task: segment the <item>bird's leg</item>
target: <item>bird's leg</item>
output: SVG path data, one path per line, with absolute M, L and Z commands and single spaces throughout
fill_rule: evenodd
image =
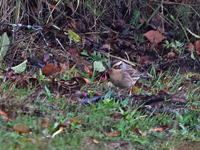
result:
M 132 94 L 132 86 L 129 93 L 129 96 L 133 95 Z
M 117 97 L 120 97 L 121 94 L 119 93 L 123 90 L 119 90 L 118 95 L 117 93 Z

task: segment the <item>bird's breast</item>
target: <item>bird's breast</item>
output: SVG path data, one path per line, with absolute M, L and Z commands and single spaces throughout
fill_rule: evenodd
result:
M 127 78 L 123 78 L 125 77 L 121 74 L 117 74 L 115 73 L 111 74 L 113 73 L 110 74 L 110 79 L 112 83 L 116 86 L 120 88 L 126 88 L 130 87 L 130 81 L 131 83 L 130 79 L 129 81 L 125 79 Z

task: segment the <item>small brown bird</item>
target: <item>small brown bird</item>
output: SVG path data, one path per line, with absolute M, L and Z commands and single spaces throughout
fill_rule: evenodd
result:
M 134 86 L 137 81 L 141 76 L 142 78 L 141 73 L 134 69 L 129 65 L 128 65 L 121 61 L 117 60 L 116 60 L 112 62 L 111 61 L 110 76 L 110 81 L 116 86 L 122 89 L 128 88 Z M 148 76 L 147 78 L 149 78 Z

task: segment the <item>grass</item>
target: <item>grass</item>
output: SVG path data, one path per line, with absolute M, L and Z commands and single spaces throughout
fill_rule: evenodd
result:
M 92 104 L 85 106 L 70 103 L 66 101 L 66 98 L 60 98 L 56 99 L 54 94 L 42 92 L 40 91 L 37 95 L 35 90 L 30 89 L 26 90 L 22 89 L 16 89 L 9 91 L 9 88 L 5 88 L 2 95 L 4 98 L 4 105 L 1 101 L 1 108 L 5 110 L 5 112 L 9 113 L 9 120 L 7 121 L 1 117 L 0 124 L 0 141 L 2 150 L 13 149 L 85 149 L 115 149 L 112 145 L 114 143 L 127 142 L 126 144 L 122 144 L 116 148 L 121 149 L 125 146 L 131 149 L 167 149 L 172 148 L 187 142 L 186 140 L 193 141 L 200 141 L 199 137 L 200 133 L 199 128 L 199 109 L 191 110 L 190 107 L 192 105 L 198 108 L 200 103 L 192 98 L 195 93 L 187 92 L 182 94 L 187 97 L 188 103 L 183 105 L 177 102 L 168 101 L 169 105 L 165 105 L 166 109 L 168 107 L 179 106 L 180 111 L 176 111 L 176 113 L 166 113 L 164 111 L 158 115 L 155 114 L 156 110 L 152 111 L 145 111 L 139 110 L 137 105 L 133 105 L 133 99 L 129 98 L 125 98 L 124 101 L 120 102 L 112 100 L 106 103 L 101 101 L 96 104 Z M 174 78 L 170 78 L 166 84 L 170 93 L 175 93 L 175 92 L 185 80 L 178 73 Z M 26 124 L 33 132 L 20 135 L 11 128 L 18 123 Z M 156 95 L 158 90 L 163 87 L 163 82 L 160 78 L 152 83 L 148 83 L 155 90 L 151 91 Z M 120 119 L 115 119 L 109 115 L 114 113 L 119 113 L 125 116 Z M 58 125 L 64 125 L 64 130 L 52 138 L 51 136 L 59 129 Z M 41 125 L 41 120 L 44 118 L 49 118 L 49 122 L 46 128 Z M 69 126 L 65 123 L 73 118 L 83 123 L 83 125 L 72 121 Z M 114 136 L 106 136 L 113 131 L 120 131 L 121 134 Z M 166 129 L 162 131 L 148 131 L 151 129 L 163 128 L 166 125 Z M 152 94 L 143 90 L 141 94 Z M 191 87 L 198 86 L 192 83 L 191 82 Z M 141 135 L 146 134 L 145 137 Z M 138 131 L 135 130 L 136 127 Z

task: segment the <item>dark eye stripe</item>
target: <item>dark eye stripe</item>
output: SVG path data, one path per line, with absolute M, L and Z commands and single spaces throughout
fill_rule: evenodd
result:
M 116 69 L 121 69 L 122 68 L 122 64 L 119 65 L 114 67 Z

